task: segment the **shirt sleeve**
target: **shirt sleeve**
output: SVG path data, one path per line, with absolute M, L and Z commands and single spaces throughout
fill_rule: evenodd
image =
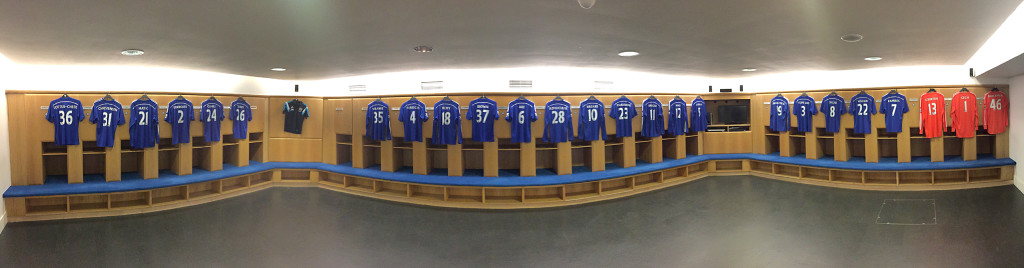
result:
M 471 103 L 467 110 L 466 117 L 467 120 L 474 120 L 476 119 L 474 113 L 475 109 L 476 109 L 472 103 Z
M 205 109 L 205 105 L 202 105 L 200 111 L 200 117 L 199 121 L 202 122 L 208 122 L 209 117 L 210 119 L 210 114 L 211 112 L 216 113 L 212 111 L 208 111 L 208 109 Z
M 530 107 L 533 108 L 530 112 L 530 121 L 533 122 L 537 120 L 538 118 L 538 116 L 536 112 L 536 108 L 534 107 Z
M 117 114 L 117 125 L 121 125 L 125 124 L 125 119 L 123 110 L 119 108 L 119 109 L 116 110 L 119 111 L 115 114 Z M 118 103 L 117 105 L 119 105 Z
M 97 108 L 99 106 L 94 104 L 92 111 L 89 117 L 89 121 L 94 124 L 98 121 Z
M 307 118 L 309 117 L 308 108 L 304 103 L 301 109 L 302 109 L 302 113 L 303 117 Z
M 500 117 L 498 110 L 496 105 L 493 105 L 489 108 L 488 108 L 492 115 L 495 120 L 499 119 Z
M 875 114 L 877 113 L 876 109 L 876 105 L 873 101 L 868 104 L 868 110 L 869 114 Z

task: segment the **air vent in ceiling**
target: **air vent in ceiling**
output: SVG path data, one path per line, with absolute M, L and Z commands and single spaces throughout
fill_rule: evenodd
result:
M 614 84 L 613 81 L 594 81 L 594 89 L 599 89 L 597 90 L 606 89 L 612 89 L 614 88 Z
M 532 88 L 532 80 L 509 80 L 509 88 L 512 89 L 527 89 Z
M 424 90 L 438 90 L 443 89 L 443 81 L 423 81 L 425 82 L 421 82 L 421 89 Z
M 366 85 L 350 85 L 349 87 L 349 91 L 366 91 Z

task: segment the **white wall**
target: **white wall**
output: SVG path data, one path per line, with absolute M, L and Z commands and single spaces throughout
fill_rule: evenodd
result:
M 1010 122 L 1008 131 L 1011 133 L 1016 133 L 1016 135 L 1010 135 L 1009 148 L 1009 156 L 1016 161 L 1024 161 L 1024 135 L 1019 134 L 1024 132 L 1024 105 L 1021 107 L 1014 108 L 1012 105 L 1009 110 L 1009 116 Z M 1024 74 L 1010 79 L 1009 103 L 1016 105 L 1024 104 L 1024 90 L 1018 93 L 1014 90 L 1024 89 Z M 1014 184 L 1024 193 L 1024 167 L 1015 167 Z
M 11 175 L 8 123 L 8 119 L 6 94 L 0 94 L 0 194 L 6 191 L 11 185 L 12 180 Z M 4 89 L 7 85 L 11 76 L 13 65 L 4 55 L 0 54 L 0 90 Z M 0 232 L 2 232 L 7 223 L 7 215 L 2 197 L 0 199 Z

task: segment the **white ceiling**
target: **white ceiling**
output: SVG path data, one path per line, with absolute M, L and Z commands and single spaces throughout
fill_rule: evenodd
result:
M 964 64 L 1018 5 L 1022 0 L 772 0 L 599 0 L 591 10 L 581 9 L 575 0 L 447 0 L 416 1 L 402 0 L 223 0 L 132 1 L 0 0 L 0 52 L 18 64 L 93 65 L 135 65 L 192 69 L 271 78 L 308 80 L 407 70 L 548 66 L 613 68 L 656 73 L 730 78 L 748 76 L 739 69 L 750 67 L 761 69 L 758 73 L 815 70 L 841 70 L 899 66 Z M 866 38 L 858 43 L 841 42 L 840 35 L 857 32 Z M 118 53 L 125 48 L 144 48 L 145 56 L 125 57 Z M 620 50 L 640 50 L 641 56 L 627 58 L 615 56 Z M 415 53 L 412 47 L 423 44 L 435 47 L 433 53 Z M 865 56 L 883 56 L 883 62 L 865 62 Z M 272 66 L 289 68 L 287 72 L 271 72 Z

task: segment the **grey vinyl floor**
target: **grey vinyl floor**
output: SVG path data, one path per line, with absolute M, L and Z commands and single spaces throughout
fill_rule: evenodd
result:
M 921 192 L 884 192 L 849 190 L 803 185 L 749 176 L 710 177 L 667 189 L 626 198 L 578 206 L 538 210 L 492 211 L 432 208 L 364 198 L 316 188 L 274 188 L 234 198 L 186 208 L 132 216 L 9 224 L 0 236 L 0 267 L 1015 267 L 1024 266 L 1024 196 L 1013 186 L 968 190 Z

